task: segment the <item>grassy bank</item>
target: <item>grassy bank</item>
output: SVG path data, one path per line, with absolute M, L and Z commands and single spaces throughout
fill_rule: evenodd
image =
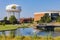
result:
M 14 30 L 18 28 L 20 26 L 14 25 L 4 25 L 6 26 L 0 25 L 0 31 L 10 30 Z
M 9 24 L 11 25 L 0 25 L 0 31 L 12 30 L 14 30 L 18 28 L 23 28 L 30 27 L 30 24 L 19 24 L 13 25 Z

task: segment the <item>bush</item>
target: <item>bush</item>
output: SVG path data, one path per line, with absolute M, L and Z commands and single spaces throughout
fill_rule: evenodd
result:
M 0 22 L 0 25 L 2 25 L 2 22 Z
M 3 22 L 2 25 L 5 26 L 5 22 Z

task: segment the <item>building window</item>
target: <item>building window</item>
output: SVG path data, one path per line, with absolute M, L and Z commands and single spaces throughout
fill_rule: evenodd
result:
M 51 16 L 59 16 L 59 13 L 51 13 Z
M 59 15 L 59 13 L 51 13 L 51 18 L 52 20 L 56 20 L 56 19 Z

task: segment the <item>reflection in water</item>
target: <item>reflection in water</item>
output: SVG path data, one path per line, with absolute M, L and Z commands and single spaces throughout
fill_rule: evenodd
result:
M 55 37 L 55 36 L 60 36 L 60 32 L 45 32 L 45 31 L 40 31 L 32 28 L 24 28 L 24 29 L 23 28 L 17 29 L 17 31 L 19 30 L 19 32 L 18 31 L 16 35 L 19 33 L 20 34 L 25 36 L 27 36 L 27 35 L 34 35 L 35 32 L 38 36 L 40 35 L 40 36 L 47 36 L 47 35 L 50 35 L 52 36 Z M 20 32 L 20 33 L 19 32 Z
M 15 33 L 16 36 L 30 36 L 34 35 L 35 32 L 38 36 L 46 36 L 51 34 L 51 36 L 55 37 L 56 36 L 60 36 L 60 32 L 49 32 L 41 31 L 31 28 L 18 28 Z M 10 35 L 10 31 L 5 31 L 5 33 L 7 36 Z M 2 32 L 0 32 L 0 35 L 2 35 Z
M 5 31 L 5 34 L 8 36 L 10 33 L 10 31 Z

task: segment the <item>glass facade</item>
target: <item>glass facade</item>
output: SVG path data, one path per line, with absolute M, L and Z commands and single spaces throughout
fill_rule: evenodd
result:
M 51 18 L 52 20 L 56 20 L 56 19 L 59 15 L 59 13 L 51 13 Z

